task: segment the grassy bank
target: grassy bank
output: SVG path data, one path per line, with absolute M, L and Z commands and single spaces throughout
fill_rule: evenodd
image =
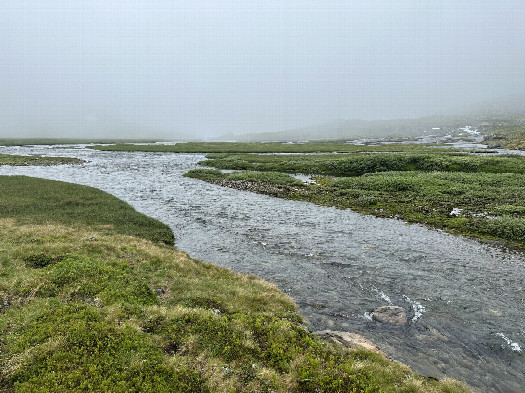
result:
M 233 174 L 226 174 L 218 170 L 200 169 L 190 171 L 187 176 L 235 188 L 341 208 L 350 208 L 358 212 L 384 217 L 393 217 L 480 238 L 500 240 L 519 247 L 525 247 L 525 157 L 485 157 L 434 152 L 433 154 L 357 154 L 349 156 L 327 156 L 211 155 L 202 164 L 218 168 L 247 170 Z M 299 184 L 283 172 L 311 174 L 317 175 L 317 184 Z M 265 171 L 267 179 L 263 179 L 253 171 Z
M 512 125 L 506 126 L 496 127 L 490 130 L 485 138 L 485 143 L 487 143 L 489 147 L 494 148 L 512 149 L 525 150 L 525 125 Z
M 172 231 L 168 226 L 143 214 L 139 214 L 128 204 L 113 196 L 101 192 L 91 187 L 22 176 L 6 176 L 0 178 L 1 197 L 0 202 L 0 218 L 15 218 L 20 222 L 26 224 L 44 224 L 51 221 L 68 226 L 75 226 L 82 225 L 91 227 L 100 232 L 116 233 L 140 237 L 153 241 L 173 245 L 174 240 Z
M 142 145 L 120 144 L 103 146 L 99 145 L 91 146 L 89 148 L 108 151 L 130 151 L 153 152 L 196 153 L 339 153 L 373 151 L 385 152 L 398 151 L 418 151 L 431 149 L 426 145 L 403 144 L 363 145 L 356 145 L 347 143 L 343 141 L 337 142 L 320 142 L 298 143 L 293 144 L 276 142 L 274 143 L 247 143 L 225 142 L 199 142 L 179 143 L 171 145 Z
M 29 156 L 10 155 L 6 154 L 0 154 L 0 165 L 26 166 L 35 165 L 45 166 L 46 165 L 74 164 L 80 163 L 83 161 L 77 158 L 57 157 L 51 157 Z
M 406 152 L 401 154 L 383 153 L 368 154 L 364 153 L 337 155 L 277 155 L 235 154 L 211 154 L 207 155 L 208 160 L 199 163 L 203 165 L 223 169 L 266 171 L 332 176 L 358 176 L 369 173 L 394 171 L 453 172 L 482 173 L 525 173 L 525 160 L 521 157 L 496 157 L 478 156 L 441 149 L 427 149 L 416 153 Z
M 21 177 L 0 177 L 0 277 L 0 391 L 11 392 L 352 392 L 461 392 L 468 390 L 449 379 L 439 382 L 418 377 L 403 365 L 386 359 L 381 355 L 360 349 L 344 349 L 322 341 L 304 329 L 295 305 L 289 298 L 269 283 L 194 260 L 165 244 L 168 229 L 157 231 L 163 224 L 156 225 L 113 197 L 98 190 L 64 183 Z M 62 210 L 66 212 L 67 219 L 58 213 Z

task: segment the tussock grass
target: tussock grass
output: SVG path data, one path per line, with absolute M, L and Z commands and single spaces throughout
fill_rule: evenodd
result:
M 293 301 L 271 284 L 250 276 L 243 275 L 189 258 L 187 254 L 146 236 L 129 236 L 115 224 L 112 231 L 86 223 L 83 215 L 75 215 L 76 224 L 54 219 L 53 215 L 35 224 L 19 211 L 0 219 L 0 382 L 0 390 L 8 392 L 366 392 L 467 392 L 467 388 L 454 381 L 434 381 L 421 378 L 402 365 L 373 352 L 346 349 L 326 343 L 307 331 Z M 38 205 L 38 196 L 27 192 L 18 195 L 48 211 L 49 205 Z M 112 205 L 112 197 L 99 191 L 101 199 Z M 49 191 L 66 185 L 49 181 Z M 0 187 L 0 201 L 5 197 Z M 58 204 L 62 197 L 56 192 Z M 32 216 L 44 217 L 33 211 Z

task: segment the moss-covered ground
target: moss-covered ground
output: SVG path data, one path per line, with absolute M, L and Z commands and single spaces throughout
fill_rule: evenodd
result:
M 359 212 L 384 217 L 394 217 L 480 238 L 500 240 L 519 247 L 525 247 L 525 157 L 515 156 L 484 156 L 433 149 L 427 151 L 333 155 L 267 155 L 245 154 L 211 154 L 201 164 L 221 169 L 234 169 L 243 171 L 231 174 L 215 169 L 196 169 L 185 175 L 225 186 L 341 208 L 350 208 Z M 317 184 L 302 184 L 286 173 L 301 173 L 315 176 Z M 265 173 L 265 179 L 258 173 Z
M 293 301 L 272 285 L 255 277 L 242 275 L 196 260 L 164 243 L 173 236 L 165 226 L 148 220 L 125 204 L 102 191 L 65 183 L 22 177 L 0 177 L 0 392 L 421 392 L 464 392 L 468 389 L 451 380 L 435 381 L 417 376 L 406 367 L 375 353 L 359 349 L 344 349 L 322 341 L 307 331 Z

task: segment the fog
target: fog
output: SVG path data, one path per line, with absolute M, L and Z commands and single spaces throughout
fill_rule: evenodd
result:
M 299 128 L 340 118 L 383 119 L 466 112 L 476 103 L 525 92 L 525 2 L 521 0 L 354 0 L 285 0 L 224 0 L 141 0 L 3 0 L 0 4 L 0 137 L 69 137 L 148 138 L 212 137 L 230 133 L 238 134 Z

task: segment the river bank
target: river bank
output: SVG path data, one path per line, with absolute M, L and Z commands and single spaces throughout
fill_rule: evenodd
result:
M 0 289 L 0 389 L 14 392 L 37 391 L 148 392 L 243 392 L 247 391 L 300 392 L 406 391 L 429 392 L 468 392 L 467 388 L 451 380 L 435 381 L 418 376 L 399 363 L 387 360 L 383 355 L 360 348 L 348 349 L 324 342 L 307 331 L 293 301 L 274 286 L 252 276 L 242 275 L 195 260 L 164 243 L 173 235 L 167 226 L 146 217 L 112 196 L 85 186 L 32 178 L 0 176 L 0 239 L 2 274 Z

